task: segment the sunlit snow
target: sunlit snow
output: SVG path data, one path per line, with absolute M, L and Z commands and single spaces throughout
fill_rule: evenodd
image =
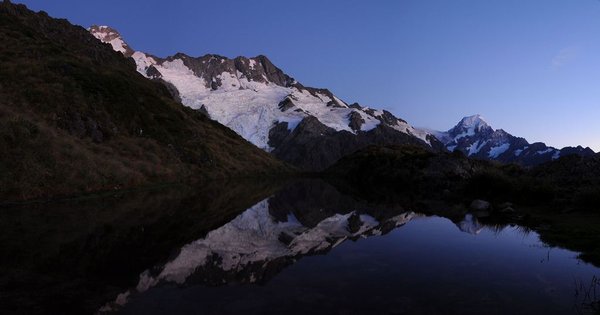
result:
M 253 81 L 238 71 L 234 73 L 224 72 L 212 80 L 220 79 L 221 85 L 215 90 L 202 78 L 198 76 L 179 59 L 159 62 L 154 58 L 142 52 L 134 52 L 131 57 L 135 60 L 138 72 L 146 76 L 148 68 L 152 65 L 160 74 L 162 79 L 174 85 L 178 92 L 183 104 L 195 109 L 205 108 L 211 118 L 230 128 L 255 145 L 267 151 L 273 150 L 268 144 L 271 127 L 280 122 L 288 122 L 288 130 L 294 130 L 303 118 L 313 116 L 325 125 L 337 131 L 357 132 L 349 127 L 349 113 L 358 112 L 364 121 L 359 130 L 365 132 L 375 128 L 382 122 L 378 119 L 384 111 L 375 111 L 372 115 L 363 110 L 351 108 L 340 99 L 317 92 L 312 93 L 305 89 L 294 86 L 284 87 L 267 81 L 263 74 L 264 82 Z M 390 126 L 403 133 L 411 134 L 429 144 L 429 132 L 415 128 L 408 124 L 398 120 L 398 125 Z M 99 31 L 93 34 L 100 40 L 109 41 L 115 50 L 126 53 L 126 45 L 119 36 L 113 39 L 106 34 L 107 27 L 100 27 Z M 288 96 L 293 100 L 294 107 L 283 111 L 279 108 L 279 104 Z M 258 69 L 262 62 L 257 58 L 248 58 L 248 65 L 251 70 Z M 337 106 L 327 106 L 333 102 Z

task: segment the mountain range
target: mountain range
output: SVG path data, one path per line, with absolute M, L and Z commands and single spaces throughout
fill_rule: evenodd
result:
M 558 149 L 527 141 L 491 127 L 479 116 L 466 117 L 447 133 L 416 128 L 390 112 L 343 101 L 327 89 L 307 87 L 285 73 L 264 56 L 228 58 L 216 55 L 193 57 L 180 53 L 164 58 L 137 51 L 128 45 L 117 31 L 105 26 L 96 26 L 86 29 L 49 16 L 43 11 L 37 13 L 4 0 L 0 5 L 0 38 L 5 44 L 0 47 L 0 150 L 4 153 L 0 157 L 0 195 L 4 199 L 28 199 L 176 181 L 188 178 L 206 179 L 290 172 L 289 163 L 305 171 L 320 171 L 330 167 L 343 157 L 372 145 L 413 145 L 431 152 L 460 151 L 473 158 L 495 160 L 529 166 L 574 154 L 582 156 L 592 155 L 594 151 L 582 147 Z
M 387 111 L 344 102 L 327 89 L 306 87 L 279 69 L 266 56 L 229 58 L 210 54 L 195 58 L 182 53 L 162 58 L 132 49 L 115 29 L 107 26 L 93 26 L 88 29 L 95 37 L 135 61 L 138 72 L 150 79 L 162 82 L 182 104 L 206 113 L 209 117 L 230 128 L 255 145 L 280 159 L 306 170 L 323 170 L 345 156 L 369 145 L 388 145 L 409 144 L 421 146 L 433 151 L 457 150 L 473 158 L 532 166 L 573 154 L 588 156 L 595 154 L 590 148 L 570 147 L 559 149 L 547 146 L 542 142 L 530 143 L 523 138 L 516 137 L 500 129 L 495 130 L 479 115 L 464 117 L 456 126 L 445 132 L 416 128 Z
M 189 107 L 203 111 L 211 118 L 230 128 L 252 143 L 285 161 L 307 170 L 322 170 L 344 156 L 370 144 L 415 144 L 437 150 L 443 149 L 443 145 L 429 132 L 416 128 L 389 112 L 344 102 L 328 90 L 304 86 L 271 63 L 267 57 L 261 55 L 253 58 L 237 57 L 233 59 L 211 54 L 196 58 L 180 53 L 164 58 L 133 50 L 122 38 L 117 31 L 107 26 L 92 26 L 89 30 L 94 36 L 135 61 L 138 72 L 148 78 L 166 83 L 176 98 Z

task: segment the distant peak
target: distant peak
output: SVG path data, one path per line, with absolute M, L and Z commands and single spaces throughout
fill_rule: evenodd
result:
M 456 140 L 465 137 L 474 135 L 480 132 L 485 131 L 494 132 L 493 128 L 487 123 L 481 115 L 477 114 L 478 115 L 467 116 L 462 118 L 460 122 L 454 127 L 448 131 L 451 137 Z
M 459 124 L 460 125 L 467 127 L 490 126 L 480 114 L 475 115 L 463 117 Z

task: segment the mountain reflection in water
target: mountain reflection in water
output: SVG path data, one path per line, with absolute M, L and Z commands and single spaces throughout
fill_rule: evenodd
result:
M 346 240 L 385 234 L 394 228 L 404 224 L 417 215 L 411 212 L 406 212 L 390 218 L 385 218 L 380 222 L 372 216 L 354 211 L 344 214 L 336 214 L 323 220 L 313 227 L 304 225 L 298 221 L 294 214 L 289 214 L 286 221 L 279 222 L 269 214 L 269 200 L 263 200 L 224 226 L 208 233 L 207 237 L 188 244 L 181 249 L 179 255 L 159 270 L 154 270 L 159 273 L 154 277 L 149 269 L 140 276 L 140 280 L 133 293 L 141 293 L 162 282 L 174 282 L 183 285 L 189 277 L 195 283 L 218 285 L 225 284 L 233 281 L 243 283 L 264 282 L 282 268 L 293 263 L 302 256 L 320 253 L 325 253 Z M 132 292 L 128 291 L 117 300 L 117 304 L 125 302 L 124 297 L 129 296 Z M 112 309 L 108 307 L 103 310 Z
M 242 182 L 115 195 L 103 198 L 53 204 L 24 205 L 0 211 L 0 247 L 8 253 L 0 264 L 6 272 L 0 275 L 0 312 L 8 314 L 80 314 L 103 313 L 139 314 L 384 314 L 566 314 L 593 309 L 597 299 L 580 293 L 600 270 L 577 259 L 577 253 L 544 245 L 537 233 L 517 225 L 492 224 L 488 217 L 478 218 L 476 213 L 446 210 L 442 202 L 436 210 L 411 195 L 383 195 L 379 192 L 347 193 L 321 180 L 307 179 L 288 183 Z
M 516 226 L 495 225 L 485 226 L 471 212 L 455 223 L 446 219 L 418 214 L 398 205 L 375 205 L 341 194 L 323 181 L 307 180 L 294 183 L 248 209 L 228 223 L 210 232 L 204 237 L 183 246 L 173 258 L 142 273 L 136 286 L 124 292 L 101 308 L 101 312 L 122 311 L 126 313 L 190 313 L 202 306 L 202 314 L 251 313 L 267 314 L 288 313 L 415 313 L 438 314 L 457 313 L 472 314 L 484 311 L 494 314 L 542 312 L 550 314 L 570 313 L 573 309 L 571 285 L 561 268 L 568 265 L 574 277 L 591 277 L 597 269 L 588 265 L 580 265 L 571 252 L 556 249 L 552 256 L 560 265 L 550 265 L 550 249 L 544 246 L 533 232 Z M 331 262 L 336 255 L 331 253 L 336 247 L 356 261 L 350 269 L 343 261 Z M 380 301 L 396 289 L 402 297 Z M 366 293 L 352 299 L 342 298 L 358 290 Z M 385 263 L 390 260 L 401 260 L 409 269 L 395 263 Z M 304 268 L 303 261 L 313 265 L 311 270 L 297 271 Z M 194 296 L 198 301 L 181 300 L 181 296 Z M 403 226 L 409 222 L 412 229 L 405 235 Z M 323 303 L 330 305 L 320 310 L 311 309 Z M 367 254 L 373 247 L 381 250 L 376 254 Z M 489 273 L 492 277 L 486 280 L 482 273 Z M 337 269 L 332 273 L 322 271 L 331 268 Z M 342 278 L 334 274 L 344 270 Z M 372 277 L 362 278 L 374 270 Z M 522 288 L 520 292 L 510 292 L 518 287 Z M 530 278 L 536 279 L 532 286 Z

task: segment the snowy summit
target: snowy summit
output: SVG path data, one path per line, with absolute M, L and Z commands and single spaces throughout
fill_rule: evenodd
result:
M 495 160 L 507 163 L 515 163 L 527 166 L 535 165 L 560 158 L 562 156 L 570 154 L 587 155 L 593 154 L 592 150 L 588 148 L 576 147 L 574 148 L 570 147 L 559 149 L 549 147 L 542 143 L 535 143 L 531 144 L 523 138 L 514 136 L 501 129 L 495 129 L 490 126 L 480 114 L 463 117 L 458 124 L 446 132 L 433 132 L 438 139 L 443 142 L 447 150 L 452 151 L 458 150 L 468 156 L 480 159 Z
M 387 111 L 346 103 L 326 89 L 306 87 L 279 69 L 265 56 L 228 58 L 211 54 L 200 57 L 191 57 L 180 52 L 164 59 L 131 49 L 115 29 L 105 26 L 93 26 L 89 30 L 94 36 L 135 61 L 138 72 L 150 79 L 158 80 L 166 84 L 183 105 L 202 111 L 211 118 L 230 128 L 247 140 L 260 148 L 273 153 L 278 157 L 302 167 L 321 168 L 328 166 L 343 155 L 382 139 L 391 144 L 413 143 L 429 147 L 442 145 L 430 133 L 414 127 Z M 300 161 L 298 150 L 321 151 L 319 161 Z M 326 144 L 327 141 L 340 143 L 337 145 Z M 331 140 L 312 139 L 317 136 Z M 310 148 L 305 146 L 310 142 Z

